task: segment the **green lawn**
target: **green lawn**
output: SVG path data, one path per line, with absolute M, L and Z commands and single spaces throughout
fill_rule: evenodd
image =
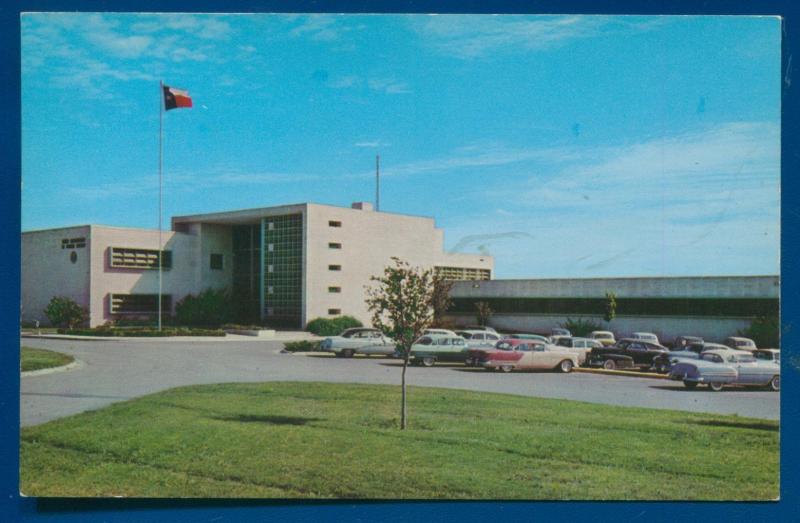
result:
M 74 361 L 74 357 L 67 355 L 52 351 L 27 347 L 21 347 L 21 368 L 22 372 L 62 366 L 66 365 Z
M 398 431 L 399 387 L 295 382 L 283 383 L 206 385 L 179 388 L 21 430 L 21 491 L 32 496 L 68 496 L 344 498 L 617 499 L 767 500 L 778 497 L 779 437 L 777 422 L 722 416 L 598 405 L 578 402 L 430 388 L 410 388 L 410 430 Z

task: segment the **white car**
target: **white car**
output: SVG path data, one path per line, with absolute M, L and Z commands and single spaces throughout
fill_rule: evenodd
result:
M 645 341 L 652 343 L 659 344 L 660 346 L 660 342 L 656 334 L 647 332 L 634 332 L 630 337 L 634 339 Z
M 469 348 L 493 348 L 497 342 L 501 340 L 501 336 L 496 333 L 483 330 L 462 330 L 460 331 L 456 331 L 456 334 L 464 338 Z
M 723 343 L 725 345 L 731 348 L 739 350 L 754 351 L 758 349 L 755 343 L 752 339 L 741 337 L 727 337 Z
M 609 346 L 613 345 L 617 342 L 613 333 L 609 331 L 593 331 L 589 334 L 588 338 L 599 341 L 601 343 L 605 346 Z
M 396 348 L 393 340 L 385 336 L 380 330 L 372 328 L 351 328 L 344 331 L 338 336 L 328 337 L 321 342 L 320 347 L 322 351 L 334 353 L 338 357 L 351 357 L 355 354 L 363 354 L 370 355 L 374 354 L 385 355 L 390 355 L 394 354 Z
M 446 329 L 436 328 L 431 328 L 423 330 L 423 335 L 446 336 L 454 337 L 458 335 L 454 331 Z

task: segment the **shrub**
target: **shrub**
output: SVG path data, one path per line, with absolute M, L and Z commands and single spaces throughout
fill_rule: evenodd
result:
M 333 318 L 317 318 L 308 322 L 306 326 L 306 330 L 318 336 L 334 336 L 339 334 L 347 328 L 359 327 L 363 326 L 362 322 L 351 316 L 346 315 Z
M 196 296 L 188 295 L 178 302 L 175 309 L 177 323 L 190 326 L 210 326 L 217 327 L 231 321 L 232 311 L 232 301 L 229 293 L 225 290 L 207 289 Z
M 225 332 L 221 330 L 211 329 L 194 329 L 183 327 L 172 327 L 164 328 L 160 331 L 153 328 L 119 328 L 99 327 L 97 328 L 71 329 L 66 329 L 62 328 L 57 331 L 60 334 L 86 336 L 109 337 L 156 337 L 179 336 L 225 336 Z
M 488 302 L 483 301 L 479 301 L 474 304 L 476 311 L 476 319 L 479 325 L 484 326 L 488 325 L 489 320 L 494 312 L 490 307 Z
M 262 325 L 252 324 L 242 325 L 244 324 L 238 324 L 226 323 L 219 328 L 226 330 L 266 330 L 271 328 Z
M 749 328 L 738 331 L 738 335 L 752 339 L 756 344 L 757 347 L 774 348 L 778 348 L 780 341 L 780 328 L 778 318 L 774 316 L 756 317 L 752 322 Z
M 306 340 L 299 341 L 287 342 L 284 345 L 284 349 L 289 352 L 311 352 L 319 350 L 319 342 L 317 342 Z
M 51 299 L 44 311 L 49 320 L 53 326 L 72 328 L 87 322 L 89 317 L 88 310 L 67 297 L 57 296 Z
M 583 337 L 596 330 L 603 330 L 603 326 L 591 319 L 581 319 L 573 320 L 568 318 L 561 326 L 571 332 L 574 337 Z

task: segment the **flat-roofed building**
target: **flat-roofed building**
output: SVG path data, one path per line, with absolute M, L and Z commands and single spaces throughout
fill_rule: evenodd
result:
M 171 313 L 180 298 L 209 289 L 229 289 L 234 297 L 236 322 L 245 323 L 258 322 L 274 326 L 300 328 L 313 318 L 349 314 L 369 324 L 364 288 L 396 257 L 420 267 L 433 268 L 451 279 L 491 279 L 494 262 L 492 256 L 444 252 L 444 232 L 435 226 L 433 218 L 373 211 L 371 204 L 361 202 L 347 208 L 309 203 L 173 217 L 171 231 L 163 231 L 160 247 L 158 230 L 132 229 L 92 225 L 26 232 L 22 236 L 22 321 L 38 320 L 46 325 L 44 309 L 52 296 L 66 296 L 89 309 L 92 327 L 113 319 L 154 315 L 158 304 L 158 250 L 162 250 L 162 307 Z

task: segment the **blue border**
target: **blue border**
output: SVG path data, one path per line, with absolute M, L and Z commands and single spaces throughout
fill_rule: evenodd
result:
M 793 521 L 799 519 L 794 510 L 798 505 L 798 405 L 791 400 L 797 397 L 800 356 L 795 354 L 798 335 L 794 326 L 798 309 L 798 270 L 793 268 L 800 258 L 800 245 L 795 240 L 800 213 L 800 183 L 795 178 L 800 172 L 798 85 L 794 85 L 791 55 L 798 55 L 797 34 L 798 7 L 792 0 L 772 1 L 629 1 L 589 0 L 476 2 L 392 0 L 364 1 L 306 1 L 204 0 L 188 2 L 144 0 L 95 1 L 79 0 L 30 1 L 12 0 L 0 8 L 0 51 L 3 65 L 0 93 L 5 109 L 0 128 L 0 233 L 7 252 L 0 259 L 0 341 L 0 521 L 154 521 L 248 521 L 381 520 L 386 521 L 427 520 L 468 522 L 492 519 L 556 520 L 561 519 L 589 521 L 630 520 L 653 522 L 682 520 L 719 521 Z M 782 344 L 784 356 L 782 403 L 781 498 L 780 503 L 678 503 L 448 502 L 301 502 L 177 500 L 43 500 L 20 498 L 18 492 L 19 390 L 18 355 L 20 207 L 20 66 L 19 13 L 27 11 L 79 11 L 309 12 L 421 12 L 631 14 L 739 14 L 784 16 L 782 139 L 782 321 L 785 330 Z

